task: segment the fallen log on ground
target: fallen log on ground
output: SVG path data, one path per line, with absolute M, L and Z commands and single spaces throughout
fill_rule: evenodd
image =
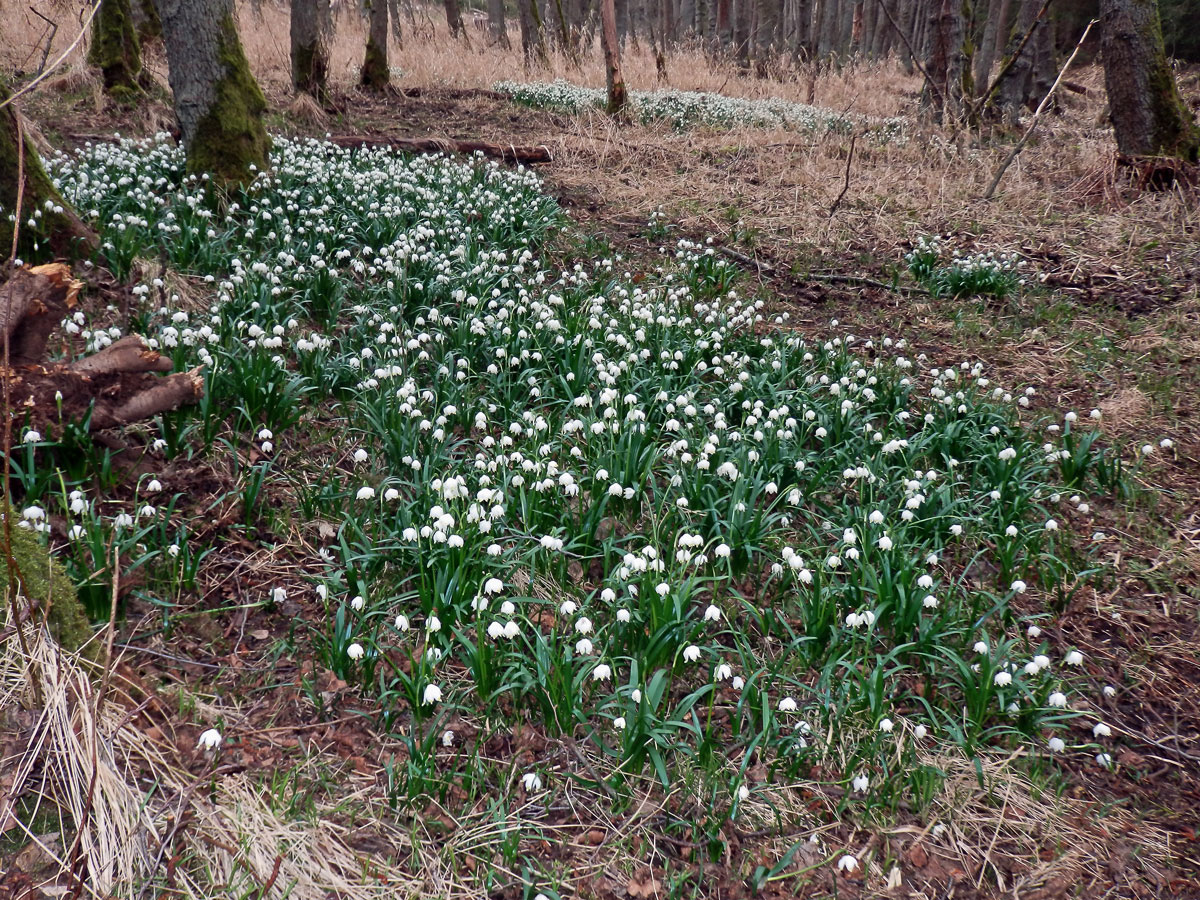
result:
M 57 263 L 17 270 L 0 288 L 0 340 L 7 344 L 9 367 L 0 372 L 14 424 L 50 434 L 65 422 L 86 422 L 93 432 L 141 421 L 199 400 L 204 388 L 200 370 L 169 374 L 173 362 L 148 346 L 143 336 L 129 335 L 96 352 L 70 362 L 47 362 L 44 355 L 52 333 L 75 306 L 82 283 L 73 279 L 66 264 Z
M 384 147 L 410 153 L 440 153 L 470 155 L 478 152 L 489 158 L 526 165 L 552 162 L 551 150 L 546 145 L 525 145 L 499 144 L 480 141 L 433 138 L 371 137 L 349 136 L 333 136 L 328 139 L 333 143 L 346 148 L 367 148 Z

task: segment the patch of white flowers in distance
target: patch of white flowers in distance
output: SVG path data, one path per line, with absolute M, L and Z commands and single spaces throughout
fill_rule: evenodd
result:
M 818 135 L 830 132 L 849 134 L 856 126 L 879 143 L 904 142 L 906 121 L 899 118 L 878 119 L 775 98 L 753 99 L 738 98 L 711 92 L 697 92 L 667 89 L 652 91 L 630 91 L 630 97 L 639 118 L 644 122 L 666 122 L 681 130 L 697 126 L 724 129 L 743 127 L 779 128 Z M 493 85 L 493 89 L 524 105 L 576 113 L 604 107 L 607 97 L 603 90 L 578 86 L 562 80 L 551 83 L 525 83 L 502 81 Z
M 372 691 L 386 684 L 393 715 L 429 718 L 457 708 L 513 710 L 553 723 L 591 722 L 595 741 L 642 764 L 649 729 L 683 745 L 701 735 L 734 754 L 748 741 L 795 773 L 840 755 L 843 740 L 862 745 L 842 783 L 857 798 L 908 774 L 919 742 L 1021 740 L 1062 753 L 1060 730 L 1079 708 L 1084 659 L 1076 650 L 1051 663 L 1053 624 L 1038 598 L 1074 577 L 1054 547 L 1088 522 L 1083 502 L 1062 509 L 1059 457 L 1044 454 L 1031 409 L 1033 395 L 993 385 L 980 361 L 939 364 L 911 351 L 902 337 L 860 338 L 832 323 L 827 333 L 801 332 L 735 287 L 733 270 L 706 245 L 680 240 L 649 270 L 613 254 L 554 266 L 541 244 L 562 219 L 534 174 L 486 163 L 346 150 L 323 142 L 278 139 L 271 170 L 219 212 L 203 180 L 184 173 L 182 153 L 166 141 L 96 145 L 50 163 L 63 197 L 89 214 L 116 256 L 159 246 L 214 293 L 206 312 L 183 312 L 158 290 L 146 295 L 151 337 L 181 368 L 208 366 L 221 408 L 250 404 L 265 411 L 244 439 L 272 455 L 300 445 L 277 401 L 283 386 L 337 399 L 346 445 L 302 491 L 317 518 L 337 523 L 357 568 L 352 582 L 336 543 L 319 549 L 325 574 L 316 594 L 331 622 L 316 642 L 323 664 Z M 90 534 L 96 505 L 72 493 L 71 513 Z M 929 703 L 910 694 L 918 680 L 938 685 Z M 526 792 L 541 790 L 539 774 L 520 778 Z M 46 518 L 31 508 L 23 519 L 34 529 Z

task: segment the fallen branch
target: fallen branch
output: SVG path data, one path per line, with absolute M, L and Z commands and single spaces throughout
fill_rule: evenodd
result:
M 552 161 L 551 151 L 546 145 L 524 146 L 509 144 L 497 144 L 480 141 L 433 138 L 421 138 L 334 136 L 328 139 L 336 145 L 353 149 L 384 147 L 410 153 L 440 153 L 469 155 L 480 153 L 487 157 L 511 163 L 530 164 L 547 163 Z
M 922 288 L 891 284 L 868 277 L 833 273 L 810 273 L 803 275 L 791 275 L 787 273 L 781 273 L 772 265 L 749 256 L 731 248 L 721 246 L 715 248 L 720 254 L 743 265 L 756 267 L 760 275 L 765 275 L 787 277 L 794 282 L 802 284 L 807 281 L 812 281 L 873 287 L 898 293 L 911 295 L 928 296 L 930 292 Z
M 852 135 L 848 153 L 843 185 L 841 191 L 831 206 L 828 215 L 831 220 L 842 202 L 848 190 L 850 182 L 851 169 L 853 160 L 858 133 L 856 131 Z

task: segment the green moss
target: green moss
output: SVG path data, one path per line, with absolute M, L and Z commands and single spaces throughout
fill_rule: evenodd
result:
M 92 633 L 87 615 L 79 601 L 74 587 L 62 566 L 31 530 L 17 526 L 14 518 L 11 534 L 11 554 L 5 554 L 5 571 L 2 584 L 7 604 L 10 574 L 15 577 L 19 595 L 37 601 L 39 613 L 49 612 L 47 619 L 51 632 L 61 645 L 68 650 L 76 650 L 86 642 Z M 0 521 L 0 545 L 5 540 Z
M 140 20 L 137 30 L 138 39 L 142 43 L 162 37 L 161 20 L 153 0 L 139 0 L 138 7 L 140 14 Z
M 360 79 L 362 86 L 375 90 L 382 90 L 390 83 L 390 74 L 386 59 L 386 55 L 374 41 L 368 38 L 365 56 Z
M 213 103 L 198 124 L 196 134 L 188 146 L 188 170 L 197 173 L 209 173 L 215 183 L 222 186 L 247 183 L 253 180 L 256 171 L 267 169 L 271 143 L 263 122 L 263 114 L 267 107 L 266 101 L 250 70 L 231 15 L 227 15 L 221 23 L 218 41 L 218 55 L 225 72 L 217 84 Z
M 1175 157 L 1193 163 L 1200 162 L 1200 131 L 1180 93 L 1171 68 L 1167 62 L 1160 39 L 1154 50 L 1156 58 L 1151 69 L 1149 91 L 1151 102 L 1158 106 L 1153 111 L 1153 120 L 1157 129 L 1153 139 L 1156 145 L 1155 150 L 1158 154 Z
M 130 0 L 103 0 L 92 24 L 92 40 L 88 55 L 88 63 L 101 69 L 106 90 L 124 100 L 139 93 L 138 76 L 142 68 L 138 38 L 135 32 Z

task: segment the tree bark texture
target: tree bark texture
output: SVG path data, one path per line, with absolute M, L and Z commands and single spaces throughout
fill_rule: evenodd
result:
M 360 74 L 360 83 L 363 87 L 378 91 L 383 90 L 390 84 L 390 72 L 388 56 L 388 6 L 385 0 L 367 0 L 369 21 L 365 55 Z
M 510 46 L 507 31 L 504 0 L 488 0 L 488 21 L 490 38 L 493 43 L 507 50 Z
M 240 42 L 234 18 L 234 0 L 158 0 L 169 67 L 169 78 L 183 145 L 186 149 L 188 171 L 208 174 L 221 186 L 252 181 L 255 172 L 268 167 L 270 143 L 262 118 L 267 103 L 250 70 Z
M 997 86 L 996 103 L 1001 115 L 1012 125 L 1018 121 L 1023 107 L 1027 104 L 1031 88 L 1035 49 L 1036 33 L 1021 47 L 1022 42 L 1030 29 L 1041 28 L 1043 24 L 1036 19 L 1042 4 L 1039 0 L 1016 0 L 1019 4 L 1016 20 L 1011 29 L 1006 50 L 1006 61 L 1011 60 L 1011 64 L 1004 73 Z
M 607 112 L 614 117 L 625 115 L 628 107 L 628 96 L 620 65 L 620 47 L 617 32 L 614 0 L 600 0 L 601 28 L 601 39 L 606 71 L 607 105 Z
M 1200 131 L 1183 101 L 1165 53 L 1158 9 L 1155 0 L 1100 0 L 1101 45 L 1111 117 L 1119 151 L 1128 156 L 1169 156 L 1196 163 L 1200 154 Z
M 331 9 L 329 0 L 292 0 L 290 23 L 292 81 L 295 90 L 308 93 L 321 102 L 326 99 L 329 61 L 328 39 L 332 31 Z
M 129 0 L 102 0 L 92 24 L 92 39 L 88 54 L 88 62 L 101 70 L 106 91 L 118 100 L 130 100 L 141 92 L 137 80 L 142 68 L 139 43 Z
M 451 36 L 456 38 L 465 37 L 466 33 L 462 18 L 460 6 L 458 0 L 443 0 L 447 23 Z

